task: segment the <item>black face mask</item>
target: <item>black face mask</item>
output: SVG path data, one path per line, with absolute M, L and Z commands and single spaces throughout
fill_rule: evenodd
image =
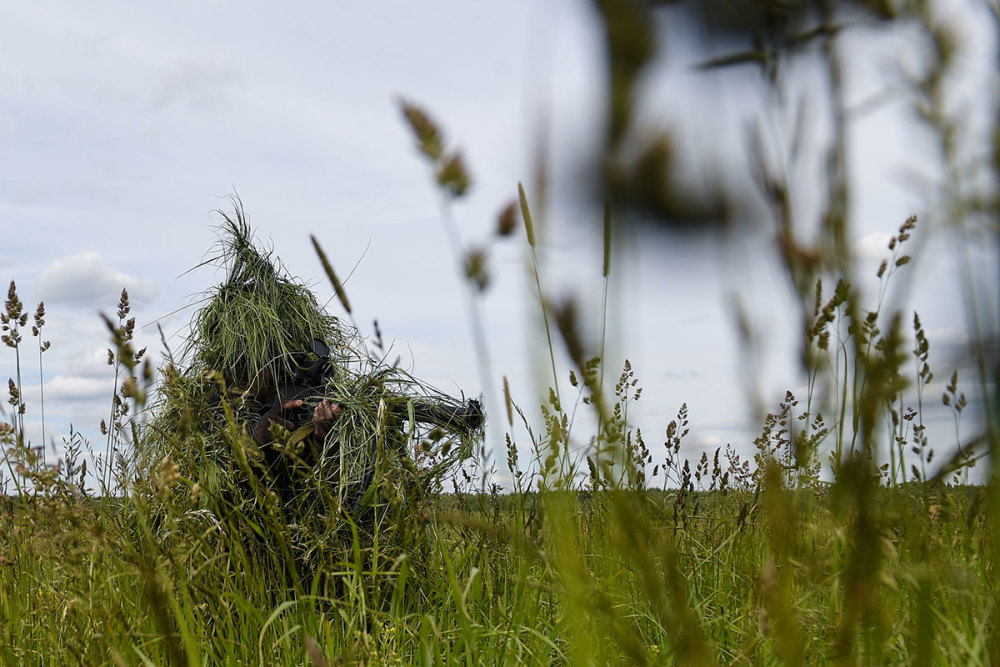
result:
M 310 351 L 297 353 L 292 356 L 292 364 L 293 370 L 287 380 L 279 384 L 272 407 L 280 408 L 290 401 L 322 397 L 325 386 L 332 375 L 333 371 L 329 347 L 321 339 L 313 338 L 310 343 Z M 304 408 L 300 408 L 290 412 L 297 412 Z M 287 419 L 293 415 L 282 415 Z

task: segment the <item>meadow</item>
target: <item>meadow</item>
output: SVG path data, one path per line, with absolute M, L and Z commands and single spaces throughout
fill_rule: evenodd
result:
M 487 452 L 481 435 L 418 427 L 406 392 L 426 389 L 397 369 L 381 367 L 351 326 L 349 298 L 316 237 L 312 241 L 346 317 L 337 319 L 321 309 L 301 283 L 252 247 L 238 208 L 220 259 L 230 282 L 210 294 L 245 299 L 219 311 L 203 310 L 193 318 L 191 349 L 156 370 L 132 342 L 135 325 L 126 291 L 107 321 L 115 383 L 100 443 L 71 432 L 56 466 L 26 436 L 25 414 L 44 416 L 45 405 L 25 406 L 21 377 L 46 353 L 44 305 L 31 312 L 11 281 L 2 317 L 4 350 L 17 359 L 1 430 L 3 506 L 0 510 L 0 657 L 4 664 L 162 665 L 811 664 L 1000 664 L 1000 473 L 995 335 L 986 316 L 968 331 L 974 377 L 939 364 L 919 317 L 884 300 L 889 282 L 905 280 L 923 222 L 916 217 L 886 223 L 892 234 L 876 276 L 859 276 L 852 256 L 841 66 L 832 29 L 810 32 L 830 80 L 833 129 L 821 223 L 810 228 L 794 215 L 792 182 L 760 150 L 754 175 L 773 224 L 776 257 L 798 299 L 795 326 L 806 390 L 768 407 L 754 441 L 691 458 L 687 405 L 666 425 L 633 424 L 629 409 L 648 399 L 632 366 L 605 367 L 606 340 L 587 340 L 575 302 L 551 300 L 538 250 L 545 177 L 522 186 L 497 221 L 495 242 L 522 242 L 535 298 L 528 300 L 548 341 L 541 401 L 512 395 L 504 376 L 499 410 L 486 416 L 505 434 L 501 451 Z M 309 434 L 272 429 L 279 452 L 295 465 L 298 495 L 279 489 L 239 405 L 264 367 L 317 333 L 348 352 L 327 386 L 347 407 L 333 437 L 350 456 L 332 469 L 308 462 L 302 448 Z M 640 204 L 657 215 L 676 214 L 676 193 L 659 191 L 668 156 L 661 136 L 634 147 L 633 86 L 652 53 L 652 29 L 632 3 L 599 3 L 608 39 L 609 85 L 603 263 L 605 326 L 617 216 Z M 954 47 L 923 2 L 913 10 L 937 56 L 920 81 L 924 119 L 940 141 L 949 223 L 967 243 L 997 244 L 995 188 L 976 200 L 954 138 L 961 124 L 942 93 Z M 466 162 L 423 108 L 403 102 L 401 111 L 442 199 L 444 222 L 463 270 L 473 341 L 482 365 L 488 357 L 476 299 L 489 285 L 488 247 L 463 249 L 450 206 L 471 187 Z M 787 36 L 768 33 L 781 48 L 704 64 L 707 69 L 759 60 L 778 99 Z M 931 404 L 945 408 L 953 418 L 955 438 L 933 439 L 925 423 Z M 277 340 L 266 329 L 274 321 L 303 325 L 295 340 Z M 986 178 L 995 185 L 1000 132 L 994 132 Z M 879 280 L 877 299 L 865 302 L 861 280 Z M 238 328 L 216 325 L 218 311 L 242 318 Z M 971 295 L 979 280 L 959 258 Z M 504 467 L 510 488 L 497 485 L 494 466 Z M 240 392 L 225 371 L 245 375 Z M 239 291 L 252 279 L 268 289 Z M 985 483 L 969 484 L 970 469 Z
M 913 349 L 905 349 L 898 315 L 883 333 L 878 311 L 862 311 L 844 282 L 826 296 L 818 282 L 808 339 L 815 380 L 835 383 L 829 422 L 811 401 L 789 395 L 763 422 L 751 461 L 729 447 L 690 462 L 683 443 L 689 429 L 686 405 L 666 427 L 663 444 L 652 444 L 627 418 L 630 406 L 645 397 L 628 362 L 607 392 L 602 391 L 600 358 L 583 358 L 572 314 L 549 306 L 554 346 L 565 347 L 575 365 L 568 380 L 578 393 L 564 404 L 554 384 L 542 409 L 543 423 L 531 425 L 514 396 L 505 395 L 506 459 L 514 488 L 504 493 L 487 474 L 486 453 L 428 432 L 408 431 L 398 449 L 371 445 L 376 469 L 364 511 L 346 502 L 329 479 L 310 471 L 310 502 L 279 501 L 266 471 L 252 463 L 260 450 L 225 399 L 214 428 L 231 457 L 219 459 L 191 411 L 207 401 L 202 393 L 178 412 L 162 396 L 185 390 L 175 367 L 155 372 L 130 343 L 135 326 L 125 292 L 109 328 L 118 378 L 103 453 L 81 437 L 70 438 L 66 456 L 54 467 L 22 436 L 24 407 L 14 378 L 9 387 L 12 420 L 4 426 L 6 496 L 0 556 L 0 652 L 6 664 L 892 664 L 994 664 L 1000 648 L 995 577 L 1000 548 L 996 471 L 986 486 L 967 486 L 964 473 L 982 457 L 982 442 L 960 443 L 945 463 L 936 462 L 918 410 L 901 403 L 909 367 L 919 400 L 932 377 L 929 343 L 915 316 Z M 12 282 L 5 307 L 5 341 L 20 364 L 33 342 L 44 353 L 44 306 L 35 311 L 33 339 L 26 337 L 28 316 Z M 959 420 L 968 402 L 955 373 L 941 399 Z M 906 267 L 901 251 L 917 222 L 905 221 L 887 249 L 894 268 Z M 592 435 L 573 433 L 571 412 L 592 409 L 600 426 Z M 529 437 L 533 461 L 519 461 L 516 433 Z M 820 357 L 850 370 L 845 376 L 822 375 Z M 464 455 L 434 468 L 436 454 L 453 446 Z M 531 242 L 531 213 L 522 187 L 521 221 Z M 369 428 L 389 429 L 383 413 Z

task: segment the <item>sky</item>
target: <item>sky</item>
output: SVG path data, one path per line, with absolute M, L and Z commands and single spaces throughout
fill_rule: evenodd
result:
M 493 239 L 496 217 L 524 182 L 531 192 L 538 136 L 547 142 L 550 191 L 540 218 L 542 285 L 549 297 L 577 297 L 592 341 L 601 332 L 601 213 L 580 184 L 603 130 L 601 32 L 590 4 L 568 0 L 549 1 L 298 4 L 200 2 L 75 4 L 0 0 L 0 279 L 13 280 L 30 313 L 44 299 L 51 349 L 44 354 L 41 382 L 34 338 L 26 337 L 21 362 L 30 438 L 41 441 L 39 386 L 44 386 L 47 435 L 55 458 L 71 425 L 98 445 L 97 423 L 108 415 L 114 376 L 107 364 L 108 335 L 99 313 L 113 314 L 122 287 L 127 287 L 139 327 L 137 339 L 157 361 L 163 349 L 157 323 L 172 350 L 179 350 L 198 297 L 223 277 L 208 267 L 189 272 L 211 252 L 220 218 L 238 195 L 260 239 L 325 302 L 333 296 L 308 238 L 315 235 L 344 281 L 359 329 L 370 335 L 374 319 L 402 364 L 423 380 L 452 394 L 485 395 L 492 425 L 486 441 L 505 483 L 500 377 L 508 376 L 516 401 L 534 416 L 547 363 L 525 238 Z M 679 236 L 626 220 L 615 240 L 608 323 L 610 376 L 629 357 L 645 393 L 630 413 L 653 448 L 682 403 L 687 403 L 693 425 L 685 450 L 692 459 L 730 443 L 746 456 L 761 421 L 750 392 L 772 411 L 789 388 L 800 392 L 789 281 L 774 262 L 773 234 L 759 201 L 745 210 L 746 225 L 731 235 Z M 907 27 L 886 32 L 865 24 L 845 34 L 849 102 L 859 106 L 889 89 L 888 97 L 851 121 L 854 240 L 862 273 L 873 277 L 891 235 L 910 214 L 921 215 L 919 264 L 890 296 L 904 312 L 919 309 L 940 367 L 932 396 L 939 392 L 969 335 L 954 256 L 968 262 L 986 305 L 985 322 L 997 331 L 996 242 L 960 244 L 949 235 L 940 208 L 933 142 L 918 129 L 909 99 L 891 94 L 893 83 L 920 63 L 921 47 Z M 786 93 L 803 104 L 777 109 L 753 67 L 703 74 L 693 65 L 729 45 L 713 42 L 670 9 L 659 28 L 664 48 L 647 73 L 638 114 L 646 127 L 676 129 L 677 149 L 692 179 L 715 177 L 752 194 L 744 148 L 748 128 L 758 126 L 778 155 L 800 108 L 808 142 L 823 143 L 825 122 L 814 69 L 806 59 Z M 955 88 L 970 143 L 996 106 L 996 46 L 983 6 L 949 1 L 945 15 L 965 36 Z M 398 109 L 401 98 L 421 105 L 442 125 L 449 146 L 461 150 L 474 180 L 468 196 L 450 203 L 441 197 Z M 484 381 L 477 366 L 460 266 L 444 229 L 452 219 L 465 246 L 488 246 L 491 287 L 477 299 L 488 342 L 491 377 Z M 804 218 L 815 208 L 815 163 L 793 173 Z M 749 354 L 740 346 L 733 303 L 742 302 L 758 338 Z M 0 354 L 0 376 L 15 376 L 13 351 Z M 531 458 L 523 428 L 515 432 L 523 462 Z M 564 382 L 570 366 L 559 356 L 559 374 Z M 581 415 L 578 444 L 589 437 Z M 863 287 L 874 296 L 874 277 Z

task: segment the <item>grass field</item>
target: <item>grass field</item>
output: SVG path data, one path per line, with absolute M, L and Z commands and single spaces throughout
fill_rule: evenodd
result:
M 905 664 L 991 664 L 995 591 L 984 489 L 942 488 L 929 493 L 917 486 L 889 490 L 872 486 L 849 495 L 775 489 L 690 494 L 678 507 L 677 495 L 615 491 L 586 496 L 557 491 L 541 495 L 447 498 L 430 510 L 417 550 L 376 562 L 362 543 L 324 564 L 329 579 L 301 591 L 281 587 L 279 555 L 249 557 L 209 518 L 186 517 L 189 541 L 168 547 L 150 538 L 137 505 L 50 497 L 21 503 L 5 512 L 2 582 L 3 654 L 7 664 L 137 664 L 334 664 L 339 662 L 373 664 L 748 664 L 846 662 Z
M 361 475 L 303 464 L 302 434 L 276 433 L 283 455 L 295 462 L 301 494 L 284 494 L 262 463 L 265 453 L 251 436 L 235 395 L 213 366 L 239 356 L 247 385 L 301 342 L 259 335 L 255 322 L 279 321 L 242 278 L 229 286 L 243 323 L 237 329 L 218 323 L 231 309 L 196 320 L 214 352 L 153 369 L 134 346 L 127 293 L 108 322 L 116 381 L 101 444 L 71 435 L 59 466 L 51 467 L 25 437 L 22 369 L 47 349 L 41 304 L 28 337 L 29 317 L 12 281 L 3 316 L 4 342 L 17 363 L 0 437 L 4 452 L 0 517 L 0 658 L 6 665 L 156 665 L 801 664 L 1000 665 L 1000 473 L 995 329 L 988 320 L 967 332 L 977 377 L 938 367 L 919 317 L 887 306 L 885 284 L 907 271 L 918 219 L 898 220 L 878 274 L 880 299 L 864 304 L 850 251 L 845 145 L 847 118 L 834 39 L 841 25 L 826 25 L 801 37 L 819 41 L 833 104 L 828 199 L 813 228 L 794 219 L 789 181 L 761 155 L 754 175 L 773 219 L 778 260 L 798 300 L 795 313 L 806 391 L 770 407 L 755 440 L 688 460 L 686 405 L 655 442 L 627 417 L 643 392 L 632 368 L 604 368 L 605 341 L 586 341 L 573 302 L 554 303 L 545 289 L 528 193 L 524 186 L 500 218 L 496 238 L 522 233 L 539 322 L 549 343 L 543 404 L 530 410 L 506 388 L 492 421 L 506 431 L 505 446 L 490 454 L 512 479 L 512 489 L 496 487 L 482 440 L 414 427 L 414 409 L 396 389 L 417 383 L 378 366 L 352 370 L 330 385 L 352 400 L 338 436 L 362 462 Z M 959 123 L 940 91 L 955 42 L 928 17 L 922 25 L 937 50 L 919 86 L 922 116 L 939 134 L 949 223 L 965 243 L 997 243 L 996 190 L 978 190 L 952 140 Z M 426 112 L 407 102 L 402 109 L 444 200 L 444 221 L 465 269 L 472 337 L 484 380 L 490 376 L 476 296 L 489 286 L 488 247 L 464 250 L 449 203 L 471 187 L 463 156 L 445 146 L 443 134 Z M 632 88 L 653 51 L 644 16 L 610 16 L 612 10 L 642 13 L 641 3 L 601 3 L 611 64 L 607 164 L 636 148 L 626 140 L 632 120 Z M 669 156 L 657 138 L 630 172 L 612 170 L 612 195 L 670 209 L 676 202 L 657 190 Z M 302 298 L 296 323 L 329 337 L 332 319 L 292 280 L 248 262 L 286 300 Z M 932 441 L 924 422 L 930 404 L 943 404 L 955 421 L 955 439 Z M 710 68 L 759 59 L 778 93 L 782 60 L 769 49 L 705 65 Z M 607 205 L 604 237 L 605 323 L 613 221 Z M 317 239 L 313 241 L 345 312 L 352 308 Z M 984 179 L 996 185 L 1000 132 L 995 132 Z M 978 279 L 965 264 L 964 284 L 974 296 Z M 577 411 L 590 413 L 592 433 L 578 428 Z M 942 392 L 932 383 L 935 371 L 950 380 Z M 972 465 L 984 485 L 967 484 Z M 259 346 L 240 358 L 250 337 Z
M 6 664 L 983 664 L 996 664 L 1000 642 L 997 622 L 998 509 L 995 474 L 989 487 L 960 484 L 975 451 L 961 448 L 949 464 L 935 463 L 917 410 L 901 408 L 900 368 L 915 367 L 917 391 L 929 380 L 929 346 L 916 320 L 914 350 L 902 351 L 899 331 L 879 332 L 872 316 L 848 338 L 865 354 L 850 359 L 847 381 L 856 399 L 829 423 L 790 394 L 764 422 L 750 461 L 728 448 L 694 461 L 685 459 L 686 406 L 668 426 L 664 444 L 650 445 L 625 417 L 642 390 L 628 364 L 607 396 L 599 391 L 600 362 L 581 359 L 570 380 L 580 390 L 576 406 L 563 406 L 554 390 L 541 410 L 545 423 L 514 429 L 522 410 L 506 394 L 506 429 L 528 434 L 534 461 L 518 461 L 518 445 L 508 434 L 506 463 L 515 488 L 506 494 L 482 476 L 477 458 L 467 456 L 446 484 L 401 484 L 393 468 L 376 467 L 374 501 L 357 513 L 318 484 L 309 503 L 278 502 L 267 475 L 252 465 L 257 446 L 229 409 L 217 426 L 237 468 L 219 476 L 189 415 L 177 417 L 164 457 L 151 461 L 140 456 L 154 420 L 129 418 L 144 405 L 153 375 L 132 348 L 126 296 L 112 329 L 120 378 L 107 431 L 115 456 L 90 474 L 103 492 L 88 491 L 83 439 L 72 440 L 60 467 L 48 467 L 20 437 L 17 387 L 11 384 L 15 419 L 5 427 L 6 482 L 16 484 L 0 515 L 0 654 Z M 817 297 L 811 334 L 814 353 L 845 354 L 830 324 L 851 316 L 850 291 L 842 286 L 826 301 Z M 572 433 L 567 408 L 593 409 L 602 427 L 589 437 Z M 5 316 L 9 335 L 28 322 L 12 285 Z M 554 311 L 554 335 L 573 349 L 573 321 Z M 960 415 L 967 402 L 954 377 L 943 398 Z M 419 481 L 420 455 L 429 443 L 413 441 L 405 459 Z M 10 346 L 19 355 L 25 343 L 14 336 Z M 583 459 L 570 445 L 587 441 Z

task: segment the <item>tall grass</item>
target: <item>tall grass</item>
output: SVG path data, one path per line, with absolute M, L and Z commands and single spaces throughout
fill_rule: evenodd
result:
M 1 429 L 6 481 L 14 485 L 0 512 L 0 658 L 7 664 L 856 664 L 996 664 L 1000 657 L 996 576 L 1000 555 L 1000 483 L 996 455 L 996 386 L 988 367 L 974 383 L 952 370 L 941 400 L 953 413 L 954 441 L 933 442 L 924 423 L 935 366 L 934 347 L 917 314 L 905 316 L 884 299 L 889 280 L 906 280 L 911 239 L 923 230 L 915 218 L 899 222 L 876 277 L 883 282 L 873 303 L 864 303 L 850 255 L 845 180 L 832 178 L 830 211 L 815 248 L 804 248 L 787 205 L 787 182 L 762 163 L 758 174 L 777 220 L 780 257 L 799 295 L 805 395 L 788 394 L 768 412 L 748 449 L 729 446 L 690 460 L 685 442 L 691 428 L 685 404 L 656 440 L 632 421 L 636 403 L 648 399 L 631 364 L 611 369 L 600 356 L 606 344 L 587 341 L 573 301 L 554 303 L 543 290 L 531 209 L 523 187 L 501 216 L 497 236 L 509 240 L 520 210 L 532 280 L 549 342 L 546 364 L 553 375 L 537 420 L 503 377 L 503 410 L 490 416 L 503 425 L 510 492 L 491 482 L 485 455 L 448 457 L 449 434 L 408 428 L 386 404 L 385 378 L 376 371 L 356 376 L 357 409 L 376 404 L 360 432 L 373 437 L 376 464 L 365 512 L 342 502 L 321 467 L 300 466 L 302 496 L 284 497 L 258 465 L 262 455 L 224 378 L 163 367 L 156 404 L 153 371 L 132 346 L 127 293 L 109 324 L 116 381 L 106 433 L 109 443 L 96 472 L 85 469 L 89 443 L 71 435 L 61 464 L 52 468 L 25 438 L 20 373 L 20 330 L 28 320 L 12 282 L 3 319 L 4 341 L 16 356 L 19 377 L 9 383 L 11 416 Z M 604 2 L 612 59 L 627 60 L 615 73 L 608 151 L 615 152 L 631 121 L 630 92 L 649 47 L 622 53 L 618 28 L 637 18 Z M 459 156 L 445 153 L 441 131 L 412 103 L 404 111 L 446 197 L 459 196 L 471 183 Z M 247 356 L 232 338 L 215 351 L 242 360 L 242 392 L 282 353 L 260 345 Z M 472 295 L 487 284 L 484 248 L 479 260 L 462 262 Z M 983 432 L 969 436 L 962 414 L 977 399 L 985 408 Z M 604 262 L 592 270 L 610 278 L 613 205 L 606 208 Z M 312 240 L 345 310 L 350 306 L 318 239 Z M 977 316 L 976 342 L 980 367 L 990 359 L 982 316 Z M 838 81 L 834 33 L 821 33 L 834 82 Z M 973 465 L 988 465 L 985 485 L 969 485 L 966 473 Z M 595 432 L 579 432 L 577 410 L 594 413 Z M 611 191 L 618 201 L 639 185 L 619 182 Z M 475 255 L 456 240 L 455 252 L 466 261 Z M 206 315 L 205 340 L 219 342 Z M 40 341 L 44 312 L 35 317 Z M 96 495 L 85 480 L 101 480 Z M 201 357 L 200 371 L 217 365 Z
M 262 512 L 218 492 L 207 453 L 196 448 L 183 468 L 167 457 L 131 473 L 121 495 L 93 497 L 70 466 L 54 469 L 9 430 L 5 434 L 6 452 L 24 492 L 8 500 L 4 514 L 0 593 L 3 660 L 11 664 L 42 662 L 333 664 L 578 663 L 717 664 L 856 662 L 988 664 L 992 657 L 994 580 L 990 488 L 961 484 L 964 454 L 930 477 L 929 445 L 915 409 L 896 415 L 892 373 L 912 364 L 928 379 L 929 344 L 917 321 L 917 348 L 901 352 L 897 333 L 860 328 L 870 355 L 851 367 L 866 377 L 840 376 L 851 399 L 877 391 L 879 419 L 891 433 L 897 458 L 882 465 L 871 450 L 850 447 L 874 415 L 848 410 L 828 424 L 790 393 L 761 427 L 752 463 L 730 449 L 691 462 L 683 457 L 688 413 L 682 405 L 659 452 L 627 418 L 631 404 L 644 399 L 633 370 L 627 365 L 608 396 L 600 394 L 601 363 L 570 353 L 579 405 L 602 414 L 602 432 L 588 436 L 595 448 L 585 463 L 571 457 L 571 407 L 551 392 L 537 430 L 507 390 L 507 461 L 515 492 L 479 491 L 473 474 L 460 471 L 452 494 L 427 496 L 396 487 L 367 534 L 349 513 L 325 516 L 338 547 L 310 552 L 305 570 L 289 508 L 269 505 L 266 479 L 252 496 L 273 509 Z M 117 395 L 137 415 L 145 403 L 145 377 L 124 327 L 113 328 L 124 372 Z M 836 357 L 835 332 L 845 286 L 827 301 L 816 297 L 815 351 Z M 228 409 L 217 428 L 235 452 L 248 447 L 238 418 Z M 194 447 L 192 416 L 176 415 L 172 437 Z M 820 444 L 830 437 L 834 483 L 820 480 Z M 569 349 L 576 349 L 574 318 L 562 310 L 557 330 Z M 116 425 L 142 441 L 143 424 L 134 420 Z M 946 392 L 953 405 L 965 405 L 955 377 Z M 526 465 L 517 458 L 521 437 L 535 457 Z

